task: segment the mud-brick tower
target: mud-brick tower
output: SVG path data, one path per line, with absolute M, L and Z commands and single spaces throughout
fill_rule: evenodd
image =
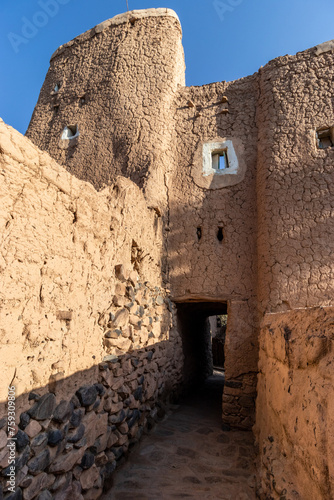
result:
M 173 127 L 173 105 L 177 89 L 185 84 L 185 74 L 183 50 L 181 42 L 181 27 L 176 14 L 168 9 L 152 9 L 123 14 L 104 22 L 68 43 L 58 48 L 51 58 L 50 67 L 41 91 L 27 134 L 38 146 L 47 151 L 77 177 L 89 181 L 98 189 L 112 180 L 119 174 L 130 178 L 145 190 L 148 198 L 159 200 L 160 204 L 166 204 L 166 192 L 164 188 L 164 176 L 171 159 L 171 150 Z M 65 126 L 70 127 L 70 134 L 78 134 L 74 140 L 63 140 L 62 136 Z

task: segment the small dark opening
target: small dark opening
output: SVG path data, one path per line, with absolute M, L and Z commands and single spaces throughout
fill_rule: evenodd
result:
M 222 242 L 224 238 L 223 229 L 224 228 L 220 227 L 219 226 L 217 234 L 217 238 L 219 242 Z
M 334 146 L 334 127 L 330 127 L 332 128 L 321 129 L 317 130 L 316 135 L 317 133 L 317 140 L 318 148 L 321 149 L 326 149 Z
M 201 240 L 202 236 L 202 229 L 201 227 L 197 227 L 197 231 L 196 232 L 198 240 L 199 241 Z
M 58 113 L 59 109 L 59 105 L 55 105 L 54 108 L 53 107 L 55 113 Z
M 86 100 L 86 96 L 84 95 L 80 97 L 80 105 L 81 105 L 85 104 Z

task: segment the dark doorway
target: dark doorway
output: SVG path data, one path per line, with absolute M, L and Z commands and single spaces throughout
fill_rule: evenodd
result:
M 184 357 L 184 369 L 183 374 L 185 387 L 188 388 L 204 381 L 213 374 L 212 332 L 209 318 L 213 316 L 222 316 L 227 314 L 227 304 L 222 302 L 188 302 L 186 303 L 177 303 L 178 319 L 178 327 L 182 338 Z

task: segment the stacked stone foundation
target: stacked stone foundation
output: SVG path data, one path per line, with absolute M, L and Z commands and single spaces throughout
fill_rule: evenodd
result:
M 9 452 L 7 447 L 6 420 L 1 420 L 0 440 L 1 479 L 1 487 L 6 499 L 23 498 L 27 500 L 53 498 L 59 500 L 65 498 L 91 499 L 100 497 L 104 487 L 109 487 L 112 474 L 121 460 L 139 440 L 144 432 L 152 428 L 156 420 L 164 416 L 166 403 L 171 395 L 177 391 L 180 378 L 176 372 L 173 378 L 166 379 L 163 374 L 175 372 L 172 360 L 166 361 L 170 347 L 167 342 L 150 347 L 122 356 L 109 355 L 98 367 L 99 373 L 95 384 L 80 387 L 70 398 L 57 403 L 55 394 L 48 392 L 40 396 L 37 391 L 30 394 L 31 406 L 21 413 L 18 431 L 14 437 L 16 441 L 16 492 L 11 495 L 8 482 L 9 466 L 5 467 Z

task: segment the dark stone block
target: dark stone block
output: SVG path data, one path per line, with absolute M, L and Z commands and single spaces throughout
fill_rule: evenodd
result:
M 39 401 L 41 397 L 39 394 L 32 392 L 31 392 L 28 397 L 28 401 L 34 400 L 35 401 Z
M 34 438 L 31 443 L 31 447 L 34 452 L 36 452 L 35 450 L 39 448 L 47 445 L 48 441 L 48 437 L 47 433 L 41 433 Z
M 135 368 L 138 367 L 139 363 L 139 359 L 137 358 L 132 358 L 131 361 L 131 363 Z
M 131 429 L 139 419 L 141 415 L 141 412 L 137 409 L 135 409 L 132 414 L 129 420 L 128 421 L 128 425 L 129 429 Z
M 72 472 L 68 472 L 68 473 L 57 476 L 55 481 L 51 487 L 50 490 L 54 492 L 55 492 L 62 489 L 66 490 L 69 485 L 71 484 L 72 480 Z
M 85 454 L 84 454 L 81 462 L 80 465 L 83 469 L 89 469 L 95 462 L 95 458 L 94 454 L 90 451 L 86 451 Z
M 147 354 L 147 358 L 149 361 L 152 360 L 153 354 L 154 354 L 153 351 L 149 351 Z
M 42 472 L 50 465 L 51 461 L 51 459 L 49 449 L 46 449 L 38 455 L 29 461 L 27 465 L 28 465 L 29 472 L 33 475 L 37 475 L 38 473 Z
M 144 375 L 142 375 L 136 380 L 138 380 L 138 384 L 141 385 L 143 384 L 145 379 Z
M 76 395 L 73 395 L 71 399 L 71 401 L 73 404 L 75 409 L 79 408 L 81 405 L 79 399 Z
M 49 491 L 45 490 L 43 491 L 38 495 L 37 500 L 52 500 L 52 495 Z
M 109 416 L 108 421 L 111 424 L 118 424 L 122 422 L 123 422 L 126 417 L 124 410 L 122 410 L 116 414 L 112 415 Z
M 16 441 L 16 449 L 19 453 L 20 452 L 28 445 L 30 441 L 29 437 L 26 433 L 21 430 L 18 430 L 17 434 L 15 435 Z
M 234 381 L 225 380 L 225 385 L 226 387 L 235 388 L 241 388 L 242 386 L 242 382 Z
M 121 447 L 112 447 L 111 450 L 112 452 L 115 456 L 116 460 L 119 460 L 122 456 L 124 452 L 123 447 L 119 446 Z
M 19 470 L 26 465 L 30 457 L 30 455 L 31 451 L 30 446 L 26 446 L 22 452 L 21 455 L 18 456 L 15 461 L 15 466 L 17 470 Z
M 81 422 L 82 418 L 84 414 L 84 410 L 79 408 L 79 409 L 74 410 L 70 419 L 70 426 L 75 428 L 79 426 Z
M 99 370 L 102 371 L 107 371 L 108 369 L 108 364 L 106 363 L 100 363 L 99 366 Z
M 30 416 L 26 413 L 25 412 L 20 415 L 20 421 L 19 425 L 20 429 L 24 430 L 26 428 L 30 421 Z
M 110 462 L 105 465 L 102 469 L 101 472 L 103 476 L 105 479 L 109 478 L 114 471 L 115 471 L 117 464 L 115 460 L 112 462 Z
M 49 430 L 48 435 L 48 444 L 52 447 L 53 447 L 59 444 L 62 440 L 64 436 L 63 432 L 57 429 L 53 429 L 55 430 Z
M 54 394 L 48 393 L 41 397 L 37 403 L 31 408 L 27 412 L 30 416 L 36 420 L 45 420 L 51 418 L 56 405 L 56 399 Z
M 138 400 L 142 401 L 143 394 L 143 390 L 142 386 L 140 386 L 134 391 L 133 395 L 136 400 Z
M 82 406 L 89 406 L 94 404 L 96 400 L 98 394 L 96 389 L 95 386 L 83 386 L 76 392 L 76 396 L 77 396 Z
M 63 423 L 70 419 L 71 416 L 74 409 L 74 405 L 70 400 L 70 402 L 63 400 L 59 403 L 59 404 L 54 411 L 53 416 L 53 420 L 54 420 L 60 423 Z
M 97 392 L 100 396 L 103 396 L 105 393 L 105 389 L 103 385 L 99 383 L 98 383 L 93 386 L 96 388 Z
M 70 432 L 67 437 L 67 441 L 70 443 L 75 443 L 82 439 L 83 436 L 85 432 L 85 428 L 84 424 L 80 424 L 78 428 L 74 431 Z
M 23 497 L 21 488 L 17 488 L 14 493 L 10 493 L 5 496 L 4 499 L 5 500 L 22 500 Z

